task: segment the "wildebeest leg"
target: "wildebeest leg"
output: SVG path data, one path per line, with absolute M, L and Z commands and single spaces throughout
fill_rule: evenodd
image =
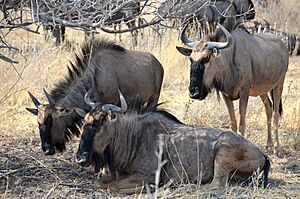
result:
M 282 105 L 281 98 L 283 87 L 283 85 L 285 77 L 283 77 L 281 81 L 278 84 L 272 91 L 273 97 L 274 114 L 274 118 L 275 128 L 274 132 L 275 136 L 275 144 L 276 144 L 274 149 L 274 153 L 277 153 L 278 151 L 279 144 L 278 129 L 279 125 L 279 121 L 281 114 Z
M 138 31 L 136 30 L 131 30 L 131 34 L 133 42 L 133 45 L 136 46 L 137 44 Z M 136 20 L 131 19 L 133 20 L 131 20 L 126 23 L 129 29 L 136 28 L 135 21 Z
M 218 147 L 216 157 L 215 155 L 214 164 L 214 175 L 213 180 L 210 185 L 211 188 L 214 188 L 223 187 L 227 185 L 229 174 L 232 171 L 228 169 L 228 161 L 231 161 L 231 154 L 228 154 L 227 150 L 227 146 L 220 146 L 222 147 Z
M 116 42 L 117 38 L 117 34 L 118 33 L 114 33 L 114 39 Z M 115 26 L 113 27 L 115 32 L 116 32 L 117 28 L 117 25 L 113 25 Z
M 246 127 L 245 122 L 246 111 L 249 97 L 249 93 L 247 88 L 242 88 L 240 93 L 239 106 L 240 121 L 239 122 L 239 131 L 244 138 L 244 136 Z
M 300 49 L 300 41 L 298 37 L 296 40 L 295 48 L 292 55 L 294 56 L 299 55 Z
M 154 180 L 150 179 L 146 179 L 148 178 L 146 176 L 142 176 L 137 174 L 132 174 L 134 175 L 130 175 L 123 179 L 110 184 L 109 190 L 110 189 L 111 191 L 115 191 L 128 194 L 138 193 L 142 191 L 144 188 L 145 183 L 151 184 L 149 183 L 154 183 Z
M 254 145 L 248 142 L 243 141 L 241 137 L 233 136 L 229 136 L 234 133 L 228 132 L 228 136 L 224 136 L 219 139 L 215 146 L 216 153 L 214 161 L 214 176 L 213 180 L 211 184 L 212 187 L 221 187 L 226 185 L 228 181 L 229 176 L 233 171 L 237 175 L 235 179 L 245 180 L 253 174 L 253 172 L 257 171 L 258 169 L 262 169 L 266 162 L 266 159 L 263 153 Z
M 222 95 L 224 100 L 229 113 L 230 120 L 231 124 L 231 129 L 236 132 L 237 132 L 237 123 L 235 115 L 233 102 L 229 99 L 223 94 Z
M 272 105 L 267 94 L 265 94 L 260 96 L 262 100 L 264 105 L 267 118 L 267 129 L 268 133 L 267 142 L 267 151 L 270 151 L 273 146 L 272 138 L 271 133 L 272 114 L 273 111 L 271 105 Z
M 120 32 L 119 34 L 119 42 L 121 42 L 122 41 L 121 34 Z M 121 24 L 118 25 L 119 31 L 121 31 Z

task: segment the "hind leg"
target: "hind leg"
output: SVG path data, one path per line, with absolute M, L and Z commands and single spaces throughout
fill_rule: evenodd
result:
M 233 131 L 237 132 L 237 123 L 235 115 L 234 107 L 233 102 L 229 99 L 223 94 L 222 95 L 222 96 L 225 102 L 227 109 L 228 110 L 231 124 L 231 128 Z
M 210 185 L 212 188 L 223 187 L 227 185 L 229 174 L 231 172 L 230 165 L 231 159 L 231 155 L 228 156 L 229 151 L 228 150 L 229 148 L 225 145 L 220 148 L 219 148 L 214 160 L 214 175 L 213 180 Z
M 235 135 L 231 136 L 229 136 L 219 141 L 223 142 L 216 148 L 217 151 L 214 162 L 214 177 L 211 186 L 218 187 L 226 186 L 227 184 L 230 173 L 235 171 L 239 174 L 238 178 L 245 179 L 251 176 L 258 168 L 262 169 L 265 163 L 265 158 L 264 154 L 260 151 L 258 147 L 246 141 L 241 137 L 236 137 Z
M 273 96 L 274 102 L 273 100 L 274 106 L 274 122 L 275 128 L 274 132 L 275 136 L 275 144 L 274 153 L 278 153 L 278 149 L 280 144 L 279 143 L 278 129 L 279 125 L 279 120 L 281 115 L 282 109 L 282 103 L 281 98 L 283 89 L 283 85 L 285 77 L 284 76 L 282 80 L 273 90 Z
M 271 152 L 273 145 L 271 133 L 271 127 L 272 117 L 272 113 L 273 111 L 271 106 L 271 102 L 267 94 L 265 94 L 260 96 L 262 100 L 264 105 L 267 118 L 267 129 L 268 133 L 267 142 L 267 147 L 266 147 L 268 152 Z

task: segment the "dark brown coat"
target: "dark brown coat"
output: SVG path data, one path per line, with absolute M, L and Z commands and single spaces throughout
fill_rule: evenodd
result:
M 162 66 L 158 60 L 150 53 L 128 50 L 111 42 L 103 40 L 89 41 L 83 46 L 81 55 L 76 56 L 76 63 L 71 65 L 68 76 L 56 85 L 54 89 L 49 94 L 45 91 L 48 100 L 48 104 L 41 104 L 30 92 L 29 94 L 36 107 L 35 109 L 27 109 L 32 113 L 37 115 L 42 144 L 42 149 L 46 155 L 51 155 L 55 153 L 55 149 L 61 152 L 65 149 L 65 143 L 74 135 L 80 135 L 77 126 L 82 118 L 78 113 L 78 108 L 89 111 L 90 107 L 85 104 L 84 100 L 84 96 L 88 89 L 93 86 L 95 90 L 92 97 L 94 101 L 105 103 L 117 103 L 118 99 L 118 94 L 117 90 L 119 87 L 127 98 L 138 96 L 143 100 L 147 100 L 150 96 L 154 95 L 157 103 L 161 88 L 164 72 Z
M 226 185 L 230 176 L 234 173 L 234 177 L 239 180 L 246 180 L 257 170 L 264 170 L 265 180 L 265 187 L 267 184 L 267 177 L 270 165 L 268 158 L 258 147 L 237 134 L 233 132 L 220 130 L 208 127 L 185 125 L 180 122 L 176 117 L 165 111 L 156 109 L 151 102 L 145 105 L 140 104 L 138 109 L 131 109 L 124 113 L 119 113 L 110 111 L 106 112 L 100 106 L 88 113 L 85 117 L 85 123 L 84 130 L 77 153 L 77 161 L 87 167 L 90 163 L 98 161 L 90 159 L 97 154 L 100 156 L 104 154 L 105 150 L 110 149 L 112 159 L 111 168 L 114 168 L 121 177 L 109 185 L 111 190 L 122 192 L 131 193 L 139 189 L 143 183 L 153 184 L 155 181 L 155 174 L 158 168 L 158 157 L 155 153 L 158 151 L 160 140 L 163 144 L 163 148 L 162 159 L 168 162 L 161 169 L 161 175 L 159 180 L 162 184 L 171 181 L 175 182 L 207 183 L 211 182 L 211 186 L 217 187 Z
M 237 131 L 237 124 L 234 111 L 233 100 L 239 99 L 239 105 L 240 121 L 239 130 L 243 137 L 245 130 L 245 118 L 247 105 L 249 96 L 260 96 L 264 104 L 267 116 L 268 134 L 267 146 L 272 147 L 273 145 L 271 134 L 272 104 L 274 109 L 275 131 L 276 146 L 279 146 L 278 131 L 278 123 L 282 108 L 281 98 L 285 76 L 287 71 L 289 58 L 287 48 L 280 38 L 271 34 L 259 34 L 251 35 L 242 28 L 237 27 L 230 33 L 222 25 L 221 28 L 226 36 L 227 40 L 226 42 L 191 41 L 184 37 L 185 27 L 180 37 L 184 43 L 193 49 L 177 47 L 180 53 L 190 57 L 191 62 L 190 83 L 189 90 L 191 98 L 203 100 L 214 89 L 221 92 L 229 112 L 231 122 L 232 130 Z M 271 102 L 268 96 L 269 92 L 273 98 Z

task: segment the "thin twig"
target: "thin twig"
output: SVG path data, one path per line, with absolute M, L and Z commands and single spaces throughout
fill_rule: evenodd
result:
M 155 153 L 156 157 L 157 155 L 158 161 L 158 165 L 155 175 L 155 189 L 154 198 L 157 199 L 159 191 L 159 186 L 160 181 L 161 177 L 160 179 L 161 168 L 164 167 L 162 166 L 168 162 L 166 160 L 162 160 L 163 150 L 164 143 L 163 140 L 163 136 L 160 136 L 159 139 L 159 148 L 158 152 Z
M 37 168 L 37 166 L 28 166 L 30 167 L 25 167 L 17 169 L 15 169 L 1 175 L 0 174 L 0 178 L 2 178 L 9 175 L 16 173 L 21 171 L 30 169 Z
M 27 155 L 38 163 L 43 167 L 47 169 L 57 180 L 60 180 L 60 178 L 50 169 L 40 161 L 38 160 L 34 157 L 30 155 Z
M 52 187 L 49 191 L 43 198 L 44 199 L 48 199 L 51 194 L 61 183 L 59 181 L 59 183 Z

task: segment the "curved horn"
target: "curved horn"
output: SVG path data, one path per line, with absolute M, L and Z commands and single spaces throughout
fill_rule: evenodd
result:
M 94 108 L 100 105 L 100 103 L 96 103 L 91 100 L 90 96 L 94 89 L 94 87 L 93 87 L 89 90 L 88 90 L 84 97 L 84 100 L 86 104 L 92 108 Z
M 37 109 L 41 104 L 28 90 L 28 93 L 31 99 L 36 107 Z
M 230 46 L 231 46 L 231 45 L 233 41 L 231 34 L 232 33 L 229 33 L 227 29 L 218 23 L 218 25 L 221 29 L 225 35 L 227 39 L 227 42 L 207 42 L 207 45 L 208 49 L 214 49 L 212 48 L 222 49 L 226 48 Z
M 49 104 L 50 107 L 54 107 L 55 103 L 55 101 L 54 100 L 46 90 L 47 89 L 43 89 L 44 93 L 46 96 L 48 100 Z
M 183 43 L 187 46 L 192 48 L 199 42 L 197 41 L 190 40 L 185 37 L 185 33 L 186 29 L 189 24 L 190 23 L 186 23 L 186 24 L 183 28 L 180 33 L 180 38 Z
M 111 104 L 105 104 L 102 106 L 102 110 L 106 112 L 108 112 L 110 110 L 114 112 L 121 112 L 123 113 L 127 111 L 128 107 L 124 96 L 120 90 L 118 89 L 119 96 L 121 105 L 121 108 L 115 105 Z
M 115 105 L 111 104 L 105 104 L 100 108 L 105 112 L 107 112 L 111 110 L 113 112 L 120 112 L 123 110 L 121 108 Z
M 126 112 L 128 108 L 125 97 L 124 96 L 120 90 L 118 89 L 119 96 L 121 104 L 121 111 L 122 113 Z

